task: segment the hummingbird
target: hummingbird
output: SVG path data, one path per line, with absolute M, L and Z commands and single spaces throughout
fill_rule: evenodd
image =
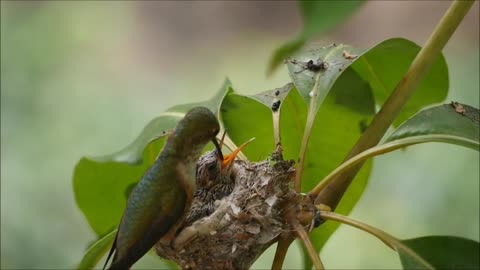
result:
M 133 190 L 128 198 L 126 208 L 121 219 L 115 239 L 104 266 L 104 270 L 114 252 L 113 258 L 109 270 L 124 270 L 128 269 L 151 249 L 158 240 L 164 243 L 170 243 L 190 208 L 196 188 L 195 178 L 197 162 L 203 149 L 209 141 L 213 142 L 217 150 L 216 158 L 223 161 L 223 156 L 216 138 L 220 128 L 217 118 L 210 110 L 204 107 L 195 107 L 188 112 L 176 126 L 173 132 L 168 135 L 165 145 L 151 167 L 145 173 Z
M 196 173 L 196 189 L 193 202 L 189 212 L 182 227 L 187 227 L 197 220 L 211 214 L 216 210 L 215 201 L 220 200 L 231 193 L 235 185 L 234 173 L 232 169 L 234 161 L 238 153 L 249 143 L 256 138 L 252 138 L 240 146 L 230 154 L 222 158 L 218 151 L 216 149 L 201 156 L 197 164 Z M 220 149 L 223 144 L 224 134 L 220 143 Z

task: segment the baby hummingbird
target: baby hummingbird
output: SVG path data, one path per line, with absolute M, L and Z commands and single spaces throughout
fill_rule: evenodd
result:
M 178 227 L 182 224 L 186 214 L 190 208 L 196 188 L 195 179 L 196 165 L 202 150 L 208 142 L 212 141 L 217 149 L 219 159 L 224 160 L 216 138 L 220 128 L 217 118 L 210 110 L 204 107 L 195 107 L 189 111 L 177 125 L 174 131 L 168 136 L 165 144 L 159 155 L 153 164 L 146 172 L 135 187 L 128 198 L 127 205 L 120 223 L 115 240 L 105 263 L 104 269 L 111 255 L 115 252 L 109 269 L 128 269 L 151 249 L 158 240 L 169 244 L 173 238 Z
M 256 138 L 252 138 L 240 146 L 230 154 L 222 158 L 217 149 L 202 155 L 197 164 L 196 187 L 197 187 L 192 205 L 183 225 L 185 227 L 190 225 L 197 220 L 211 214 L 216 210 L 215 201 L 220 200 L 231 193 L 235 185 L 235 182 L 232 170 L 232 166 L 237 155 L 246 145 Z M 223 137 L 219 147 L 223 144 Z

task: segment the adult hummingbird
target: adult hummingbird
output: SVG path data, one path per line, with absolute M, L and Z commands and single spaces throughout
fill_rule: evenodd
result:
M 211 214 L 216 210 L 215 201 L 220 200 L 231 193 L 235 185 L 235 179 L 232 168 L 233 162 L 238 153 L 249 143 L 256 138 L 252 138 L 240 146 L 230 154 L 223 158 L 219 155 L 218 150 L 214 150 L 201 156 L 197 164 L 196 181 L 196 189 L 193 202 L 189 212 L 182 227 L 185 227 L 190 225 L 197 220 Z M 223 144 L 223 136 L 219 147 Z
M 220 128 L 217 118 L 210 110 L 204 107 L 195 107 L 189 111 L 177 125 L 173 132 L 169 135 L 163 148 L 153 164 L 146 172 L 135 187 L 128 198 L 127 205 L 120 223 L 115 240 L 105 263 L 104 269 L 114 251 L 115 253 L 109 269 L 128 269 L 153 247 L 156 242 L 160 240 L 164 243 L 170 243 L 174 237 L 176 231 L 183 221 L 190 207 L 196 187 L 195 183 L 196 165 L 202 150 L 209 141 L 213 142 L 217 150 L 217 158 L 224 160 L 216 138 Z

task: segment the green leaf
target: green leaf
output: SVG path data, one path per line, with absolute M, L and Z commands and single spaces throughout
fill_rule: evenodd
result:
M 423 110 L 409 119 L 393 132 L 387 140 L 387 143 L 405 138 L 420 137 L 426 138 L 430 137 L 433 139 L 439 137 L 443 138 L 444 142 L 460 145 L 471 148 L 475 150 L 480 150 L 479 145 L 480 145 L 479 110 L 468 105 L 457 103 L 451 103 L 438 106 Z
M 297 160 L 299 153 L 307 116 L 307 106 L 297 89 L 293 88 L 283 102 L 280 114 L 280 131 L 282 142 L 284 160 Z
M 178 121 L 182 119 L 186 112 L 197 106 L 203 106 L 208 108 L 218 116 L 221 102 L 228 93 L 232 92 L 231 83 L 228 79 L 226 79 L 219 91 L 210 100 L 202 102 L 179 105 L 170 108 L 148 123 L 137 138 L 129 145 L 120 151 L 113 154 L 99 157 L 91 157 L 90 159 L 100 162 L 112 161 L 133 164 L 138 164 L 142 162 L 142 154 L 147 145 L 155 138 L 166 136 L 169 131 L 175 128 Z
M 386 40 L 370 49 L 355 62 L 352 67 L 363 79 L 369 82 L 374 94 L 375 98 L 377 104 L 382 105 L 405 74 L 413 60 L 420 50 L 420 47 L 411 41 L 399 38 L 395 38 Z M 435 62 L 425 76 L 394 123 L 397 126 L 422 108 L 428 105 L 441 102 L 446 98 L 448 91 L 449 84 L 447 64 L 442 54 Z
M 357 57 L 353 57 L 362 54 L 364 50 L 341 44 L 337 45 L 335 44 L 330 46 L 312 49 L 304 51 L 299 54 L 294 56 L 293 60 L 289 60 L 287 64 L 290 76 L 295 85 L 306 101 L 309 101 L 312 96 L 315 98 L 314 112 L 316 112 L 331 89 L 335 82 L 346 69 Z M 310 71 L 307 67 L 309 61 L 313 61 L 314 64 L 319 65 L 324 63 L 324 67 L 317 71 Z M 351 57 L 346 57 L 345 52 L 347 52 Z
M 412 251 L 417 254 L 414 254 L 405 249 L 397 248 L 400 258 L 402 264 L 404 269 L 426 269 L 425 261 L 436 269 L 480 269 L 479 261 L 480 247 L 479 242 L 463 238 L 448 236 L 428 236 L 423 237 L 404 240 L 400 241 L 407 246 Z
M 263 92 L 254 95 L 248 96 L 251 98 L 256 100 L 266 106 L 270 108 L 272 108 L 273 104 L 276 102 L 280 101 L 280 104 L 278 108 L 280 108 L 284 102 L 284 101 L 292 89 L 293 87 L 293 83 L 289 83 L 284 86 L 276 89 Z
M 77 205 L 84 214 L 87 220 L 92 228 L 98 236 L 102 236 L 116 228 L 119 223 L 126 204 L 129 193 L 134 185 L 138 182 L 148 168 L 152 163 L 164 144 L 163 138 L 148 145 L 143 154 L 143 158 L 144 162 L 138 165 L 133 165 L 126 163 L 107 161 L 102 162 L 87 158 L 82 158 L 77 164 L 74 171 L 74 189 Z
M 196 106 L 206 106 L 218 115 L 223 97 L 233 91 L 230 83 L 227 79 L 222 87 L 213 98 L 205 102 L 182 105 L 173 107 L 150 122 L 130 145 L 116 153 L 100 157 L 82 158 L 77 164 L 74 170 L 73 183 L 76 201 L 78 206 L 84 214 L 93 230 L 100 236 L 104 235 L 116 228 L 123 212 L 129 193 L 158 155 L 163 146 L 167 132 L 175 127 L 176 123 L 180 120 L 187 111 Z
M 362 5 L 365 1 L 315 1 L 303 0 L 299 2 L 299 6 L 303 19 L 304 23 L 302 32 L 302 36 L 310 38 L 315 35 L 326 31 L 343 21 Z
M 271 104 L 264 104 L 256 98 L 241 95 L 234 93 L 230 93 L 225 98 L 221 106 L 221 114 L 220 116 L 231 139 L 238 145 L 253 137 L 257 138 L 242 150 L 249 160 L 254 161 L 258 161 L 266 159 L 274 150 L 274 146 L 272 120 L 272 113 L 270 109 Z
M 117 232 L 117 228 L 111 232 L 95 241 L 88 249 L 76 269 L 94 269 L 99 262 L 110 249 L 111 248 Z M 178 266 L 174 262 L 158 257 L 152 248 L 148 253 L 153 255 L 158 262 L 154 263 L 157 269 L 178 269 Z
M 352 70 L 347 69 L 337 81 L 320 108 L 317 114 L 312 130 L 311 136 L 306 155 L 302 186 L 302 191 L 308 192 L 325 176 L 343 162 L 345 157 L 364 130 L 364 125 L 368 124 L 374 115 L 374 100 L 368 83 L 364 81 Z M 347 190 L 336 211 L 344 215 L 348 215 L 360 198 L 367 184 L 373 162 L 367 162 Z M 313 244 L 319 252 L 339 225 L 335 223 L 326 223 L 320 228 L 309 234 Z M 310 269 L 311 265 L 310 259 L 304 256 L 305 268 Z
M 340 22 L 344 21 L 350 15 L 363 4 L 363 1 L 308 1 L 299 1 L 299 6 L 303 19 L 303 28 L 296 38 L 287 42 L 283 45 L 276 49 L 271 57 L 267 72 L 269 74 L 273 73 L 276 68 L 282 63 L 282 61 L 297 51 L 309 40 L 313 37 L 332 28 Z
M 408 120 L 392 133 L 385 143 L 368 149 L 352 157 L 337 167 L 322 179 L 321 183 L 316 185 L 310 194 L 317 194 L 331 182 L 336 177 L 346 172 L 353 167 L 372 157 L 383 154 L 412 145 L 429 142 L 444 142 L 464 146 L 479 151 L 480 149 L 480 139 L 479 122 L 480 114 L 479 110 L 467 105 L 461 104 L 453 101 L 452 103 L 438 106 L 423 110 Z
M 220 111 L 220 106 L 222 102 L 226 95 L 233 92 L 232 84 L 228 78 L 227 78 L 217 93 L 209 100 L 202 102 L 193 103 L 175 106 L 167 110 L 167 112 L 180 112 L 184 113 L 194 107 L 203 106 L 209 108 L 218 118 Z
M 97 265 L 100 260 L 110 249 L 115 238 L 117 230 L 114 230 L 103 237 L 99 239 L 88 248 L 77 268 L 78 269 L 93 269 Z
M 275 149 L 273 129 L 273 114 L 271 108 L 274 102 L 280 101 L 279 109 L 280 113 L 280 129 L 284 158 L 297 160 L 306 118 L 306 105 L 302 98 L 292 84 L 288 84 L 283 87 L 267 91 L 251 96 L 243 96 L 235 93 L 227 95 L 222 106 L 222 112 L 221 116 L 230 136 L 238 145 L 252 137 L 257 137 L 251 146 L 246 147 L 244 151 L 250 160 L 257 161 L 266 159 Z M 274 94 L 278 91 L 278 95 Z
M 292 59 L 287 62 L 290 76 L 295 85 L 305 99 L 309 100 L 313 88 L 315 90 L 316 98 L 315 109 L 319 108 L 323 100 L 332 86 L 342 73 L 350 66 L 355 70 L 361 78 L 369 83 L 377 104 L 382 105 L 404 75 L 416 55 L 420 50 L 419 46 L 409 40 L 398 38 L 384 41 L 368 50 L 364 50 L 341 44 L 307 50 L 294 55 Z M 448 70 L 443 54 L 433 65 L 419 85 L 415 93 L 406 105 L 393 125 L 400 124 L 425 106 L 444 101 L 448 92 Z M 309 60 L 316 64 L 326 62 L 326 69 L 314 72 L 306 69 Z M 344 52 L 348 53 L 351 57 L 345 57 Z M 315 84 L 318 76 L 318 83 Z

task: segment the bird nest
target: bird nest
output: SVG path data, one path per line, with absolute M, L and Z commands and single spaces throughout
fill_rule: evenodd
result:
M 159 242 L 155 247 L 156 251 L 159 256 L 175 262 L 184 269 L 248 269 L 267 248 L 284 236 L 291 235 L 293 223 L 311 227 L 315 209 L 311 200 L 302 194 L 295 192 L 292 188 L 295 171 L 293 161 L 267 161 L 256 163 L 238 160 L 233 164 L 231 176 L 235 184 L 231 193 L 220 200 L 215 201 L 215 210 L 210 215 L 201 218 L 180 228 L 172 243 L 167 244 Z

